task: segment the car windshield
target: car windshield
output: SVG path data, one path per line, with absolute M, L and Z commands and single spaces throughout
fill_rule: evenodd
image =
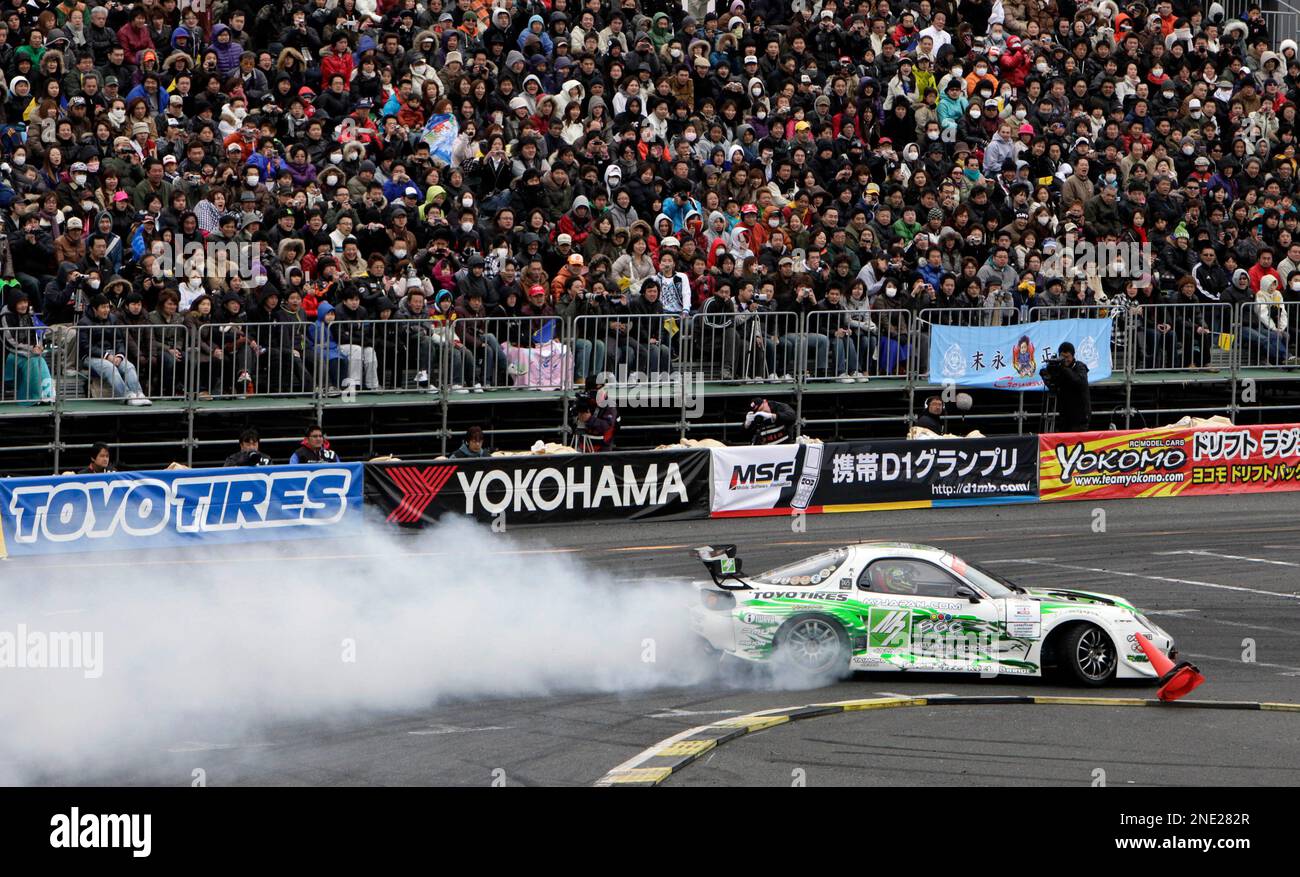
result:
M 1012 596 L 1024 590 L 1013 583 L 997 574 L 980 568 L 953 555 L 945 555 L 942 562 L 976 586 L 992 598 L 998 598 Z
M 820 584 L 830 578 L 849 556 L 847 551 L 840 549 L 818 554 L 762 573 L 756 577 L 757 581 L 777 585 L 804 586 Z

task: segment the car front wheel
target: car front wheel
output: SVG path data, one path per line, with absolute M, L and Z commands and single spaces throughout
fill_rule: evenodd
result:
M 1061 645 L 1060 665 L 1069 678 L 1088 686 L 1100 686 L 1111 680 L 1116 673 L 1118 657 L 1114 644 L 1104 630 L 1092 624 L 1080 624 L 1067 632 Z

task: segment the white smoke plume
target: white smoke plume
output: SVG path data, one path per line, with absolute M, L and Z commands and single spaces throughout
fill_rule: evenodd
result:
M 700 650 L 684 614 L 692 594 L 679 582 L 653 579 L 628 562 L 618 573 L 596 569 L 572 554 L 536 548 L 457 520 L 409 537 L 370 524 L 362 536 L 290 543 L 229 546 L 106 563 L 92 555 L 70 555 L 44 567 L 11 560 L 3 568 L 5 587 L 0 594 L 0 630 L 102 632 L 102 673 L 95 679 L 76 669 L 0 669 L 0 784 L 78 781 L 78 777 L 131 777 L 167 748 L 185 740 L 247 739 L 278 722 L 352 720 L 365 714 L 426 709 L 450 698 L 541 696 L 564 692 L 626 692 L 699 683 L 714 677 L 716 666 Z

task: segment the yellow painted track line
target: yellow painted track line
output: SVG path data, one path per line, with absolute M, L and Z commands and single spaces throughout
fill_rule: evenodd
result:
M 1188 700 L 1166 703 L 1154 698 L 1013 695 L 963 696 L 938 696 L 869 698 L 778 708 L 728 718 L 682 731 L 650 747 L 607 773 L 596 782 L 595 786 L 657 786 L 674 774 L 725 743 L 742 736 L 795 721 L 858 711 L 925 706 L 1059 705 L 1068 706 L 1139 707 L 1300 712 L 1300 704 L 1264 702 L 1244 702 Z

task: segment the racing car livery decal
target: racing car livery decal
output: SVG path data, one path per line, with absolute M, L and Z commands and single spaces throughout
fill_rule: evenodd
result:
M 715 650 L 755 663 L 776 663 L 813 674 L 859 670 L 903 670 L 1039 676 L 1049 667 L 1063 669 L 1077 681 L 1095 686 L 1115 678 L 1152 677 L 1153 671 L 1135 636 L 1142 632 L 1164 652 L 1172 653 L 1172 639 L 1125 600 L 1108 595 L 1065 589 L 1025 589 L 937 548 L 901 543 L 863 543 L 809 557 L 746 580 L 733 546 L 697 548 L 713 576 L 713 584 L 699 583 L 702 601 L 690 609 L 693 627 Z

